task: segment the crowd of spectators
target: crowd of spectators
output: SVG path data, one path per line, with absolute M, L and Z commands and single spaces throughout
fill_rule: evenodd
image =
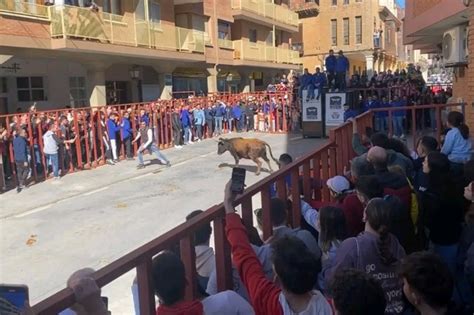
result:
M 35 175 L 36 179 L 52 177 L 58 179 L 69 171 L 81 169 L 102 161 L 112 165 L 119 162 L 122 158 L 132 160 L 135 154 L 144 153 L 139 150 L 140 139 L 135 147 L 133 141 L 139 134 L 140 125 L 143 121 L 152 131 L 152 137 L 157 145 L 173 146 L 180 150 L 183 146 L 226 133 L 256 131 L 266 132 L 299 129 L 299 116 L 292 113 L 298 110 L 293 106 L 291 94 L 283 89 L 276 92 L 266 92 L 252 95 L 244 94 L 203 97 L 191 97 L 170 102 L 160 101 L 140 105 L 122 106 L 110 106 L 86 109 L 69 109 L 46 112 L 38 112 L 35 104 L 31 107 L 28 113 L 20 113 L 11 116 L 8 122 L 4 120 L 0 122 L 0 151 L 2 162 L 1 170 L 6 180 L 13 180 L 16 173 L 18 192 L 27 187 L 30 178 Z M 12 145 L 17 138 L 17 145 Z
M 259 230 L 245 225 L 234 207 L 236 196 L 231 190 L 231 181 L 226 185 L 224 193 L 225 227 L 226 236 L 231 248 L 233 291 L 218 292 L 216 283 L 216 259 L 211 243 L 212 228 L 207 222 L 194 231 L 197 298 L 192 301 L 185 300 L 186 276 L 178 245 L 170 250 L 161 252 L 154 258 L 151 277 L 155 294 L 159 304 L 155 314 L 330 314 L 345 315 L 422 314 L 468 315 L 473 313 L 474 265 L 474 162 L 471 158 L 471 147 L 465 143 L 470 140 L 467 126 L 462 122 L 461 114 L 452 114 L 461 123 L 456 126 L 452 123 L 445 142 L 441 144 L 428 135 L 420 139 L 413 153 L 400 141 L 380 132 L 370 135 L 368 143 L 362 144 L 354 120 L 353 149 L 358 155 L 352 160 L 350 170 L 329 179 L 325 183 L 332 196 L 331 201 L 305 200 L 301 191 L 301 214 L 304 225 L 296 229 L 289 227 L 286 220 L 294 200 L 290 197 L 286 201 L 273 196 L 269 202 L 272 236 L 266 240 L 261 237 L 262 223 L 262 209 L 255 209 Z M 284 168 L 293 162 L 291 155 L 283 154 L 280 158 L 280 167 Z M 132 289 L 137 315 L 139 294 L 135 279 Z M 286 180 L 287 197 L 292 195 L 293 182 Z M 203 212 L 199 210 L 190 213 L 185 220 L 192 220 Z M 458 139 L 452 144 L 448 144 L 448 138 Z M 96 289 L 95 304 L 99 303 L 99 296 Z

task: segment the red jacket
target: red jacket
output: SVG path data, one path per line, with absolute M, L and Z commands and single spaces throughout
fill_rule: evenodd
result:
M 226 214 L 226 232 L 227 238 L 231 246 L 232 255 L 232 259 L 249 293 L 250 299 L 256 315 L 260 314 L 265 315 L 269 314 L 276 315 L 283 315 L 283 311 L 279 301 L 279 297 L 281 290 L 272 282 L 265 277 L 261 264 L 254 251 L 250 245 L 245 227 L 242 225 L 240 217 L 236 214 Z

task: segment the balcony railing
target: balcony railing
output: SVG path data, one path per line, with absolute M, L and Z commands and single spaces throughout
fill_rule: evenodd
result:
M 231 49 L 233 48 L 233 42 L 231 40 L 227 39 L 218 38 L 218 45 L 220 48 Z
M 232 9 L 236 9 L 240 10 L 249 11 L 268 18 L 293 26 L 298 26 L 298 14 L 285 7 L 271 3 L 268 3 L 264 1 L 250 0 L 232 0 Z
M 18 16 L 35 19 L 45 20 L 50 21 L 49 11 L 49 7 L 47 6 L 22 1 L 4 0 L 0 0 L 0 14 Z
M 288 49 L 276 47 L 271 46 L 259 43 L 253 43 L 247 40 L 237 40 L 233 41 L 234 53 L 234 59 L 247 60 L 261 61 L 266 62 L 281 63 L 292 64 L 300 64 L 299 52 Z
M 205 32 L 177 27 L 171 24 L 166 24 L 159 21 L 153 21 L 141 19 L 134 13 L 127 13 L 122 16 L 101 11 L 95 12 L 87 8 L 72 6 L 44 6 L 20 1 L 6 0 L 0 0 L 0 14 L 45 20 L 50 22 L 50 31 L 53 38 L 61 37 L 86 39 L 103 43 L 160 49 L 180 51 L 186 51 L 204 53 L 205 45 L 210 43 L 210 38 Z

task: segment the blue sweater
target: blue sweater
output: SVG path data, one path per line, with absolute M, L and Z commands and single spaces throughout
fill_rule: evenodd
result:
M 325 61 L 325 66 L 327 71 L 330 72 L 335 72 L 336 70 L 336 64 L 337 60 L 336 56 L 332 55 L 333 56 L 328 56 Z
M 108 119 L 107 122 L 107 128 L 110 140 L 114 140 L 116 139 L 116 135 L 119 130 L 120 130 L 118 126 L 116 124 L 114 120 L 110 119 Z
M 472 146 L 470 138 L 466 139 L 463 138 L 458 128 L 453 128 L 446 134 L 445 141 L 441 150 L 441 153 L 445 154 L 451 162 L 458 163 L 465 163 L 471 159 L 472 151 Z
M 359 113 L 355 110 L 353 109 L 349 109 L 345 111 L 344 112 L 344 121 L 345 123 L 348 119 L 352 118 L 355 118 L 358 114 Z
M 322 73 L 314 73 L 312 77 L 312 84 L 313 84 L 317 87 L 321 87 L 325 85 L 326 81 L 325 75 Z
M 205 115 L 203 110 L 195 110 L 194 113 L 194 123 L 197 125 L 204 125 L 205 123 Z
M 404 107 L 406 106 L 406 102 L 402 100 L 397 100 L 399 101 L 394 101 L 392 102 L 390 107 Z M 406 111 L 404 110 L 395 110 L 397 111 L 393 111 L 393 116 L 398 117 L 403 117 L 406 115 Z
M 303 88 L 304 88 L 311 84 L 312 82 L 312 75 L 308 73 L 309 74 L 303 74 L 300 79 L 302 89 Z
M 239 105 L 235 105 L 232 109 L 233 117 L 236 119 L 240 119 L 242 114 L 242 113 L 241 109 Z
M 338 56 L 336 60 L 336 66 L 335 68 L 336 72 L 347 72 L 349 69 L 349 63 L 348 59 L 344 56 Z
M 28 155 L 27 150 L 27 142 L 25 138 L 17 135 L 13 141 L 14 158 L 16 162 L 24 162 L 28 161 L 27 156 Z
M 121 123 L 122 139 L 123 140 L 128 138 L 132 136 L 133 135 L 131 125 L 130 120 L 126 118 L 123 118 Z
M 183 127 L 184 128 L 190 127 L 191 123 L 191 119 L 188 110 L 182 110 L 180 119 Z

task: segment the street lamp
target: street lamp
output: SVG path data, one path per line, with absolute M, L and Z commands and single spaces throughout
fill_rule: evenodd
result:
M 130 69 L 129 74 L 133 81 L 137 81 L 137 86 L 139 103 L 143 101 L 142 88 L 142 83 L 140 77 L 141 76 L 140 69 L 138 66 L 135 65 Z

